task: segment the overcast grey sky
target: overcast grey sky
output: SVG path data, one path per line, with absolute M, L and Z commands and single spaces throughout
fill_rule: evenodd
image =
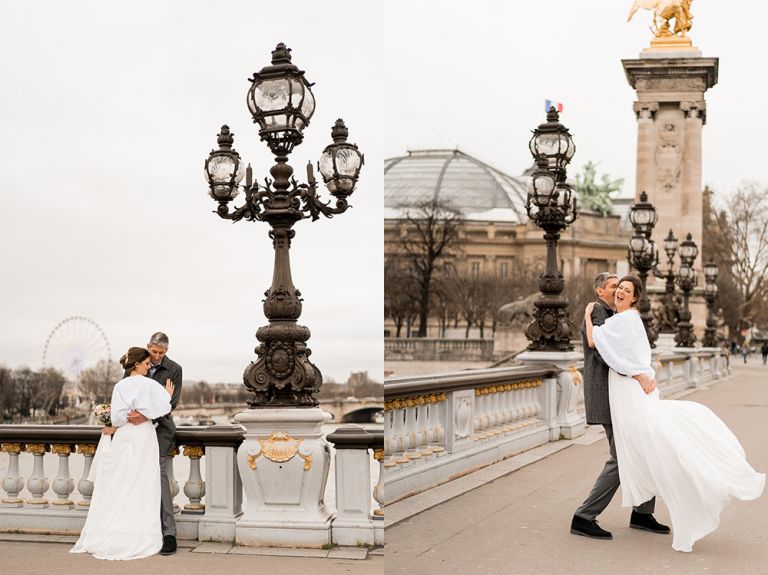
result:
M 588 160 L 599 162 L 598 172 L 625 179 L 624 195 L 634 195 L 636 147 L 635 93 L 626 80 L 620 59 L 636 58 L 650 42 L 651 13 L 641 10 L 627 23 L 632 0 L 519 2 L 492 0 L 438 2 L 394 0 L 386 2 L 389 23 L 398 29 L 387 47 L 392 81 L 385 110 L 389 117 L 383 145 L 385 157 L 401 155 L 409 148 L 458 147 L 501 170 L 517 175 L 533 163 L 527 146 L 533 128 L 545 120 L 544 101 L 549 98 L 565 104 L 561 120 L 571 131 L 577 145 L 570 173 L 575 174 Z M 768 121 L 762 109 L 768 83 L 764 70 L 767 53 L 763 42 L 768 13 L 765 3 L 742 0 L 692 0 L 693 21 L 690 37 L 705 57 L 720 57 L 719 83 L 707 93 L 707 122 L 703 131 L 703 181 L 724 192 L 745 178 L 768 182 L 764 170 Z
M 298 222 L 292 249 L 293 277 L 305 300 L 301 323 L 310 327 L 312 359 L 325 375 L 344 381 L 351 370 L 365 370 L 383 380 L 381 169 L 380 130 L 369 54 L 358 47 L 371 44 L 365 27 L 348 26 L 366 19 L 353 2 L 340 3 L 348 25 L 334 27 L 335 12 L 325 3 L 209 2 L 171 1 L 154 2 L 52 2 L 4 3 L 0 28 L 0 118 L 1 238 L 0 363 L 40 367 L 45 338 L 58 322 L 70 316 L 85 315 L 104 328 L 116 359 L 131 345 L 144 345 L 153 331 L 166 330 L 172 340 L 169 355 L 183 365 L 185 378 L 241 382 L 244 367 L 254 358 L 255 330 L 266 323 L 260 302 L 271 281 L 273 252 L 267 224 L 219 220 L 203 179 L 203 164 L 223 123 L 228 123 L 235 135 L 235 147 L 262 180 L 274 160 L 260 139 L 245 104 L 249 76 L 270 63 L 270 52 L 280 40 L 292 48 L 293 59 L 314 85 L 317 108 L 302 145 L 291 155 L 296 176 L 304 178 L 307 160 L 316 161 L 330 140 L 330 128 L 342 116 L 367 160 L 350 211 L 331 220 Z
M 341 115 L 367 159 L 351 211 L 330 221 L 297 223 L 292 252 L 294 279 L 305 298 L 302 322 L 312 330 L 312 358 L 324 373 L 344 380 L 350 370 L 366 369 L 382 377 L 382 160 L 413 148 L 456 147 L 514 175 L 532 163 L 527 148 L 531 130 L 544 120 L 544 99 L 564 102 L 562 118 L 578 144 L 572 171 L 590 160 L 599 162 L 598 172 L 625 178 L 625 193 L 633 195 L 636 134 L 632 91 L 619 60 L 636 57 L 650 42 L 650 13 L 641 11 L 627 24 L 630 0 L 521 2 L 482 0 L 392 0 L 377 2 L 300 0 L 291 3 L 174 1 L 5 3 L 0 26 L 0 118 L 1 239 L 0 362 L 38 367 L 46 337 L 58 322 L 74 314 L 90 317 L 107 332 L 115 356 L 160 328 L 171 335 L 171 356 L 183 364 L 187 378 L 237 382 L 253 354 L 256 328 L 265 323 L 260 300 L 271 279 L 272 251 L 265 223 L 227 223 L 213 214 L 201 168 L 223 122 L 235 132 L 235 147 L 262 178 L 272 161 L 244 105 L 249 76 L 266 64 L 277 41 L 292 47 L 294 61 L 316 85 L 317 110 L 302 145 L 292 155 L 296 174 L 330 142 L 330 126 Z M 744 179 L 764 180 L 766 118 L 760 109 L 766 88 L 762 42 L 768 9 L 761 2 L 694 0 L 692 39 L 705 56 L 720 56 L 719 84 L 707 93 L 708 111 L 703 136 L 704 181 L 724 193 Z

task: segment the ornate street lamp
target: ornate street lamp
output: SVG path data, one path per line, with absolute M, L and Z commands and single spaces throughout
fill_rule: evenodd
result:
M 713 309 L 717 296 L 718 289 L 716 283 L 719 272 L 718 267 L 711 258 L 704 267 L 705 284 L 704 291 L 704 297 L 707 307 L 708 312 L 704 338 L 702 343 L 704 347 L 717 347 L 716 331 L 717 327 L 717 323 L 714 317 Z
M 698 248 L 690 233 L 688 233 L 685 241 L 681 242 L 679 246 L 679 251 L 681 263 L 677 276 L 677 284 L 681 289 L 683 293 L 683 308 L 679 313 L 678 332 L 675 338 L 678 347 L 684 347 L 688 348 L 693 347 L 696 340 L 697 339 L 693 332 L 693 327 L 691 320 L 692 315 L 689 309 L 689 298 L 691 292 L 697 284 L 698 279 L 696 273 L 693 268 L 693 264 L 698 254 Z
M 657 327 L 659 333 L 676 333 L 676 318 L 678 312 L 675 300 L 675 287 L 676 275 L 674 269 L 674 262 L 678 247 L 678 241 L 670 228 L 668 235 L 663 242 L 665 252 L 667 256 L 667 269 L 664 273 L 658 266 L 658 249 L 656 263 L 653 269 L 653 273 L 657 278 L 665 280 L 665 292 L 663 304 L 663 312 Z
M 654 206 L 648 202 L 647 194 L 644 190 L 640 196 L 640 201 L 634 204 L 630 209 L 629 218 L 636 233 L 630 241 L 629 250 L 629 259 L 631 264 L 638 272 L 643 288 L 642 296 L 638 306 L 639 313 L 643 321 L 650 345 L 653 349 L 659 333 L 654 328 L 650 302 L 647 296 L 646 284 L 649 271 L 654 268 L 658 257 L 654 242 L 650 238 L 657 219 L 657 214 Z
M 292 282 L 289 255 L 290 243 L 296 232 L 291 228 L 297 221 L 309 217 L 316 221 L 321 214 L 327 217 L 343 213 L 348 208 L 347 197 L 353 193 L 364 158 L 355 145 L 347 142 L 348 131 L 342 120 L 338 120 L 332 130 L 332 142 L 323 152 L 318 166 L 326 187 L 335 199 L 335 205 L 320 200 L 317 194 L 317 185 L 311 164 L 307 166 L 307 183 L 298 183 L 292 176 L 294 169 L 287 163 L 289 154 L 303 139 L 303 131 L 308 125 L 315 109 L 315 100 L 304 73 L 291 63 L 290 50 L 281 42 L 272 53 L 272 63 L 253 75 L 246 100 L 254 122 L 260 126 L 259 135 L 275 156 L 276 163 L 270 170 L 273 179 L 265 178 L 263 186 L 254 182 L 250 165 L 245 170 L 239 155 L 233 148 L 233 135 L 225 124 L 218 136 L 219 149 L 211 152 L 205 163 L 205 175 L 212 198 L 218 202 L 217 212 L 220 217 L 236 222 L 242 220 L 268 222 L 275 252 L 272 284 L 265 294 L 263 310 L 270 323 L 258 329 L 256 336 L 260 343 L 255 351 L 259 358 L 245 369 L 244 382 L 250 393 L 247 404 L 252 408 L 285 407 L 311 407 L 319 405 L 313 394 L 319 391 L 322 381 L 320 370 L 308 359 L 311 353 L 306 344 L 310 336 L 309 328 L 297 324 L 302 308 L 301 295 Z M 244 176 L 245 204 L 230 211 L 228 203 L 236 197 Z
M 528 183 L 527 214 L 545 232 L 544 237 L 547 247 L 546 271 L 539 276 L 539 287 L 542 294 L 534 304 L 534 317 L 525 330 L 526 337 L 531 341 L 528 351 L 573 351 L 571 340 L 576 334 L 576 328 L 567 316 L 568 301 L 562 294 L 564 283 L 563 275 L 557 264 L 557 244 L 562 230 L 575 221 L 577 214 L 577 203 L 570 187 L 566 182 L 566 167 L 576 151 L 569 130 L 559 123 L 559 115 L 553 106 L 547 114 L 547 122 L 539 126 L 534 132 L 529 147 L 537 166 Z

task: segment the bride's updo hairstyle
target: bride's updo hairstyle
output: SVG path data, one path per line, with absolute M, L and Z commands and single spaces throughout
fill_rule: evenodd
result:
M 140 363 L 150 357 L 150 353 L 146 348 L 138 347 L 131 347 L 120 359 L 120 363 L 124 369 L 132 371 L 138 363 Z
M 633 275 L 626 275 L 619 280 L 618 285 L 625 281 L 627 281 L 633 284 L 634 292 L 632 297 L 636 299 L 631 305 L 632 308 L 636 307 L 639 303 L 642 297 L 643 293 L 643 287 L 641 282 L 639 278 Z

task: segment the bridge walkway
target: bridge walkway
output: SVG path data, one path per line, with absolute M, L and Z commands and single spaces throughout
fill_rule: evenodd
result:
M 692 554 L 673 552 L 670 537 L 628 528 L 629 510 L 620 506 L 620 492 L 599 519 L 601 525 L 613 533 L 613 541 L 594 540 L 569 534 L 571 515 L 587 494 L 609 454 L 602 428 L 593 425 L 581 440 L 556 442 L 550 452 L 525 453 L 387 507 L 384 512 L 391 523 L 386 530 L 386 573 L 409 573 L 449 575 L 587 574 L 592 575 L 622 575 L 670 573 L 677 575 L 697 574 L 768 573 L 768 494 L 753 502 L 732 502 L 722 515 L 720 528 L 697 543 Z M 740 440 L 754 469 L 768 472 L 768 445 L 766 427 L 768 420 L 768 368 L 755 357 L 746 365 L 733 361 L 733 375 L 706 388 L 676 395 L 708 405 L 727 423 Z M 669 516 L 662 500 L 658 502 L 655 516 L 669 525 Z

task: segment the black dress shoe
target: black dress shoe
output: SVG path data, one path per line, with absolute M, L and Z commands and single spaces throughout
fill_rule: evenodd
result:
M 612 534 L 599 526 L 596 520 L 587 520 L 575 515 L 572 520 L 570 532 L 573 534 L 599 539 L 612 539 Z
M 643 514 L 633 511 L 631 515 L 630 523 L 630 527 L 636 529 L 641 529 L 650 531 L 654 533 L 665 534 L 670 534 L 670 528 L 656 521 L 652 514 Z
M 175 536 L 169 535 L 163 536 L 163 544 L 161 549 L 159 553 L 161 555 L 170 555 L 175 553 L 177 549 L 177 544 Z

